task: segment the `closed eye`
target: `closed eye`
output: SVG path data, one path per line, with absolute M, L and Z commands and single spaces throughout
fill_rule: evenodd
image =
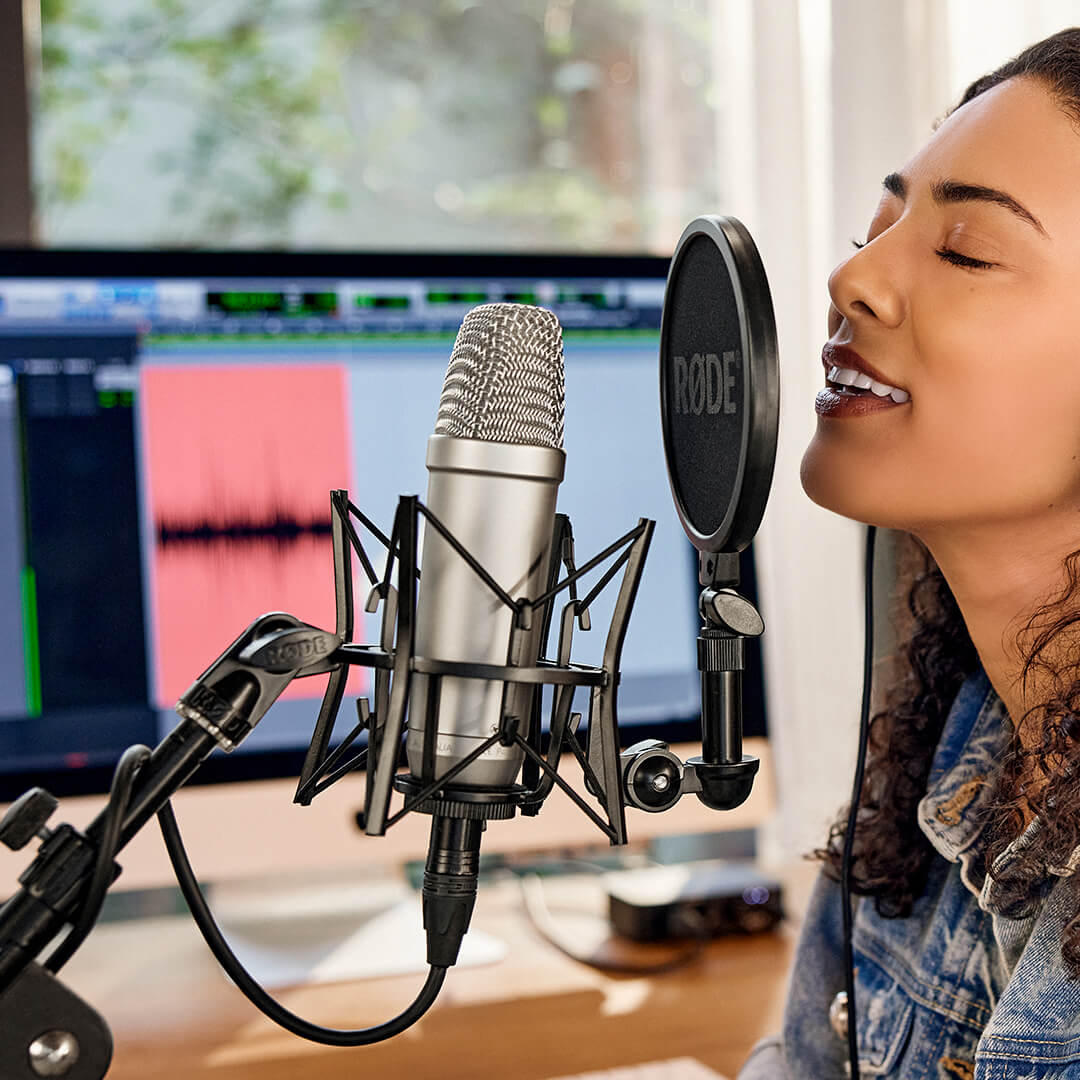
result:
M 934 252 L 944 261 L 963 268 L 976 270 L 987 269 L 997 264 L 967 256 L 948 248 L 940 248 Z M 852 245 L 857 249 L 862 249 L 867 244 L 852 238 Z
M 994 263 L 970 257 L 946 248 L 936 249 L 936 254 L 945 261 L 955 265 L 971 269 L 985 269 L 993 267 Z

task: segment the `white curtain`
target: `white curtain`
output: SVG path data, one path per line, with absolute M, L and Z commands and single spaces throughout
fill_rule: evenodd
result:
M 866 231 L 886 173 L 899 168 L 917 151 L 966 84 L 1046 34 L 1080 22 L 1080 2 L 1018 3 L 1008 0 L 714 0 L 714 68 L 723 73 L 731 108 L 719 110 L 720 146 L 734 149 L 721 164 L 731 194 L 724 210 L 745 222 L 759 246 L 771 286 L 777 319 L 782 377 L 780 439 L 770 504 L 756 544 L 765 623 L 766 695 L 779 806 L 765 837 L 765 854 L 790 858 L 822 843 L 829 823 L 848 798 L 854 762 L 862 686 L 864 529 L 813 505 L 802 492 L 798 477 L 800 458 L 815 428 L 814 395 L 823 382 L 819 351 L 826 337 L 827 275 Z M 880 578 L 888 578 L 888 542 L 878 558 Z

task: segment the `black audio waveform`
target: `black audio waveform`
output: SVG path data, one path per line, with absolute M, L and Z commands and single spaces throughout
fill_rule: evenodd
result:
M 157 543 L 163 549 L 175 545 L 206 545 L 216 543 L 239 544 L 268 543 L 278 547 L 287 547 L 309 537 L 319 538 L 329 536 L 331 532 L 330 517 L 302 519 L 284 509 L 275 508 L 260 515 L 233 514 L 216 520 L 162 516 L 155 521 Z

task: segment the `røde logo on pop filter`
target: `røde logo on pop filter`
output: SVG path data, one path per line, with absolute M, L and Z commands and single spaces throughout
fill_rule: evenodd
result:
M 749 544 L 760 523 L 772 480 L 778 422 L 779 388 L 775 323 L 768 285 L 757 249 L 745 227 L 732 217 L 706 216 L 692 221 L 680 239 L 670 265 L 663 310 L 660 350 L 660 388 L 663 440 L 676 511 L 691 542 L 700 552 L 739 552 Z
M 673 357 L 674 371 L 674 406 L 676 413 L 687 415 L 712 415 L 722 411 L 729 415 L 737 412 L 734 390 L 738 358 L 734 351 L 723 352 L 722 359 L 714 353 L 695 353 L 690 359 L 682 355 Z

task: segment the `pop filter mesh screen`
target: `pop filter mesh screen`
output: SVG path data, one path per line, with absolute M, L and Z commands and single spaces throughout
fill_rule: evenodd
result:
M 669 287 L 667 328 L 662 348 L 668 459 L 675 492 L 690 523 L 700 535 L 712 535 L 721 527 L 738 492 L 739 467 L 744 427 L 746 386 L 741 326 L 733 284 L 722 254 L 713 240 L 701 235 L 689 240 Z

